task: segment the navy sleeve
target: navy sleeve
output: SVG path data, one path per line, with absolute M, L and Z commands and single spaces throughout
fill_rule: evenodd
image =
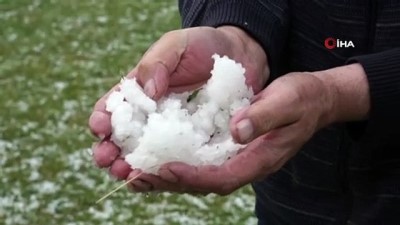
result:
M 277 66 L 280 62 L 284 51 L 288 34 L 290 8 L 287 0 L 194 0 L 179 0 L 179 9 L 181 14 L 183 27 L 208 26 L 216 27 L 224 25 L 231 25 L 239 27 L 244 30 L 256 40 L 257 40 L 264 49 L 267 55 L 271 72 L 271 77 L 275 77 L 277 72 Z
M 365 130 L 370 136 L 380 138 L 380 141 L 388 141 L 385 143 L 393 142 L 395 136 L 399 136 L 400 126 L 400 48 L 399 48 L 378 53 L 354 57 L 349 60 L 348 63 L 353 63 L 357 62 L 361 64 L 366 72 L 367 78 L 369 84 L 370 102 L 371 107 L 368 121 L 362 125 L 359 124 L 351 127 L 352 132 L 356 131 L 358 137 L 361 137 Z

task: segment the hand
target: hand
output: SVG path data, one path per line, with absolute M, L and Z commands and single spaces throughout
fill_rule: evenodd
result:
M 223 195 L 231 193 L 240 187 L 277 171 L 286 163 L 317 130 L 331 123 L 341 121 L 358 120 L 367 118 L 369 106 L 368 86 L 364 70 L 358 63 L 348 66 L 340 67 L 325 71 L 310 73 L 291 73 L 276 80 L 254 98 L 251 106 L 238 112 L 230 122 L 232 135 L 239 143 L 249 143 L 247 147 L 234 157 L 220 166 L 191 167 L 182 163 L 170 163 L 162 166 L 159 172 L 163 181 L 154 176 L 148 176 L 143 178 L 156 189 L 161 190 L 206 194 L 212 192 Z
M 251 106 L 240 111 L 230 120 L 231 133 L 236 140 L 241 143 L 250 143 L 240 153 L 220 166 L 208 166 L 192 167 L 182 163 L 170 163 L 162 166 L 159 172 L 161 177 L 166 182 L 161 182 L 154 176 L 147 176 L 143 178 L 148 183 L 152 184 L 155 189 L 206 194 L 212 192 L 223 195 L 231 193 L 240 187 L 261 178 L 280 169 L 283 164 L 294 155 L 309 138 L 321 127 L 326 125 L 330 122 L 333 106 L 331 93 L 321 80 L 312 73 L 291 73 L 276 80 L 254 98 Z
M 137 78 L 139 83 L 143 86 L 146 93 L 154 99 L 158 99 L 168 92 L 178 92 L 188 90 L 192 90 L 206 82 L 210 75 L 213 63 L 211 56 L 215 53 L 222 55 L 226 55 L 241 63 L 246 69 L 246 83 L 251 86 L 255 92 L 259 92 L 262 88 L 269 76 L 269 71 L 266 56 L 261 46 L 243 31 L 238 28 L 229 26 L 225 26 L 216 29 L 214 28 L 203 27 L 193 28 L 169 32 L 160 38 L 145 54 L 138 64 L 127 76 Z M 125 179 L 129 176 L 133 176 L 138 171 L 132 171 L 129 166 L 119 155 L 119 149 L 109 139 L 111 132 L 110 114 L 105 109 L 105 101 L 108 95 L 106 93 L 96 104 L 93 112 L 89 120 L 89 125 L 93 133 L 103 140 L 94 147 L 94 160 L 99 167 L 110 167 L 110 173 L 119 179 Z M 144 178 L 141 177 L 132 184 L 138 190 L 143 190 L 151 186 Z M 115 86 L 109 93 L 117 88 Z

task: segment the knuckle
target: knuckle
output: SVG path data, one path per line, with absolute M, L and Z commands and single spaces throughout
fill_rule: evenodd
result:
M 257 103 L 252 107 L 257 107 L 261 109 L 255 110 L 253 111 L 250 116 L 254 127 L 255 127 L 257 133 L 269 131 L 271 128 L 273 124 L 272 125 L 272 121 L 265 117 L 264 113 L 261 112 L 262 107 L 263 107 L 261 104 Z
M 143 60 L 143 58 L 140 63 L 137 65 L 138 75 L 140 76 L 144 74 L 148 74 L 149 71 L 152 66 L 154 66 L 154 61 L 147 60 Z

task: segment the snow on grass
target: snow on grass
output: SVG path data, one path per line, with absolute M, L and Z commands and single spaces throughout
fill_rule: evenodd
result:
M 1 91 L 0 100 L 3 108 L 0 112 L 0 225 L 54 224 L 81 225 L 146 224 L 164 223 L 173 225 L 188 224 L 246 224 L 249 219 L 254 221 L 253 210 L 253 195 L 248 187 L 228 197 L 218 197 L 214 195 L 198 197 L 165 193 L 148 196 L 130 193 L 126 190 L 119 191 L 104 203 L 99 205 L 93 204 L 96 200 L 119 184 L 109 178 L 106 171 L 95 168 L 87 150 L 95 139 L 90 134 L 87 127 L 87 120 L 95 101 L 131 69 L 151 43 L 167 30 L 179 27 L 179 22 L 176 1 L 121 0 L 111 4 L 104 0 L 95 1 L 23 0 L 18 1 L 6 0 L 1 2 L 0 29 L 4 38 L 0 38 L 0 79 Z M 237 196 L 245 202 L 245 207 L 240 209 L 233 202 Z M 104 218 L 97 218 L 94 212 L 105 213 Z

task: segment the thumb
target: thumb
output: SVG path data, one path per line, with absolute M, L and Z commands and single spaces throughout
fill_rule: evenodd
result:
M 132 71 L 133 75 L 137 78 L 139 83 L 143 86 L 145 93 L 150 97 L 154 99 L 158 99 L 164 95 L 168 88 L 170 76 L 175 70 L 181 59 L 181 55 L 184 53 L 186 46 L 186 35 L 184 29 L 179 31 L 172 31 L 165 34 L 155 43 L 148 50 L 141 59 L 136 68 Z
M 297 109 L 289 102 L 294 102 L 285 96 L 273 94 L 268 96 L 261 96 L 254 102 L 250 106 L 238 111 L 233 117 L 230 122 L 230 128 L 233 138 L 239 143 L 245 144 L 250 142 L 258 137 L 267 133 L 272 130 L 292 123 L 298 120 L 298 116 Z

